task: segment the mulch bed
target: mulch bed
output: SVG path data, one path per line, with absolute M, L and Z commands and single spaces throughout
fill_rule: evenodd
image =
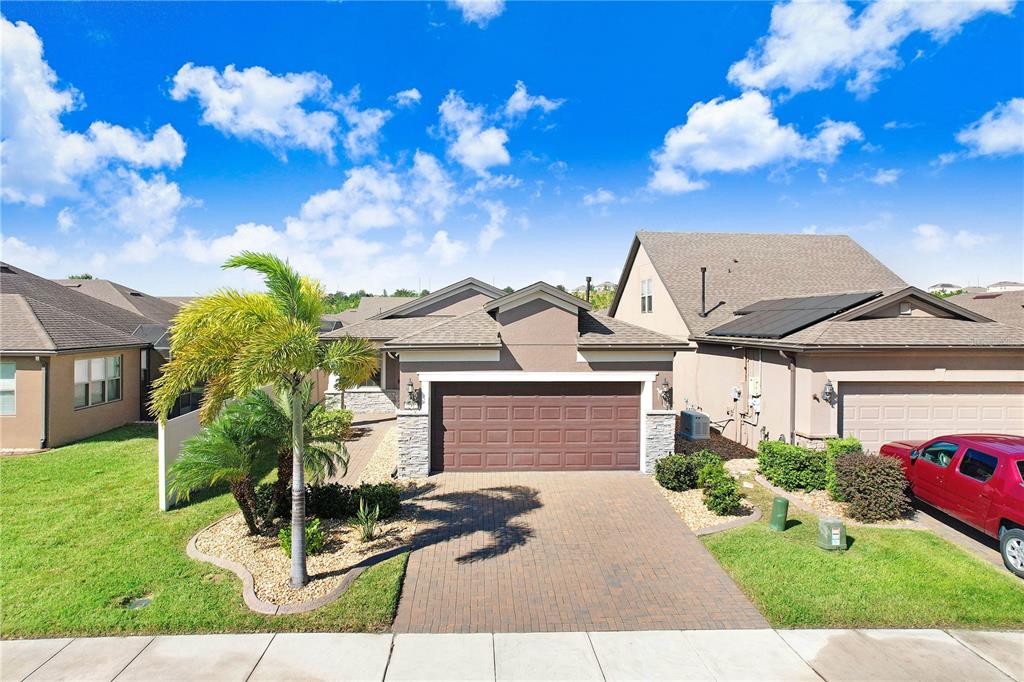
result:
M 691 441 L 677 435 L 676 442 L 676 453 L 691 454 L 705 449 L 713 451 L 720 455 L 723 460 L 757 458 L 757 452 L 723 436 L 715 430 L 711 430 L 711 439 Z

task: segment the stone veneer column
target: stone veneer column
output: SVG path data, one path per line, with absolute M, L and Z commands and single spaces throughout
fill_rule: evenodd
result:
M 430 424 L 429 413 L 417 411 L 398 410 L 397 415 L 398 441 L 398 453 L 397 457 L 398 471 L 398 478 L 403 479 L 407 478 L 424 477 L 430 474 Z
M 667 455 L 672 454 L 675 448 L 676 411 L 650 411 L 645 413 L 646 432 L 645 437 L 646 455 L 644 465 L 644 473 L 653 474 L 657 460 Z

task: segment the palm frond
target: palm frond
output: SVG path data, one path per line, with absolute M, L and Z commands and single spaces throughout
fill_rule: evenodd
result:
M 296 318 L 311 324 L 319 325 L 323 305 L 322 301 L 324 292 L 321 286 L 313 280 L 303 277 L 286 262 L 273 254 L 245 251 L 225 261 L 224 268 L 245 268 L 263 274 L 268 295 L 274 302 L 279 312 L 288 317 Z
M 232 389 L 239 395 L 268 384 L 280 386 L 286 376 L 294 374 L 305 375 L 315 367 L 317 361 L 318 347 L 317 328 L 297 320 L 279 317 L 254 330 L 235 358 L 232 374 Z
M 378 350 L 366 339 L 355 337 L 344 337 L 344 338 L 320 345 L 320 351 L 321 355 L 319 365 L 321 369 L 337 376 L 339 386 L 351 386 L 360 384 L 370 378 L 378 366 Z

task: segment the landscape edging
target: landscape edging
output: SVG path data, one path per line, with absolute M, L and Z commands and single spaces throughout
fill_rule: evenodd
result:
M 759 521 L 762 517 L 762 512 L 759 505 L 752 505 L 752 513 L 746 516 L 713 526 L 708 527 L 695 531 L 695 535 L 699 537 L 713 534 L 740 527 Z
M 192 536 L 186 548 L 187 555 L 196 560 L 206 562 L 234 573 L 241 579 L 243 601 L 250 610 L 266 615 L 289 615 L 309 612 L 337 600 L 366 569 L 380 562 L 409 550 L 408 546 L 397 547 L 366 558 L 351 568 L 338 586 L 325 595 L 306 602 L 277 605 L 259 598 L 255 593 L 253 576 L 245 566 L 235 561 L 206 554 L 197 548 L 196 541 L 201 534 L 224 520 L 225 516 L 203 528 Z

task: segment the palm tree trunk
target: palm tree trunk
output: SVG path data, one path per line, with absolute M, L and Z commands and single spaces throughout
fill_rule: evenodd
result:
M 229 487 L 241 511 L 250 535 L 254 535 L 258 533 L 258 528 L 255 521 L 255 515 L 253 510 L 252 499 L 250 495 L 252 484 L 249 479 L 248 491 L 246 487 L 246 479 L 242 479 L 238 481 L 230 483 Z
M 292 427 L 292 519 L 291 558 L 292 562 L 290 580 L 291 587 L 295 589 L 303 587 L 308 580 L 305 550 L 305 495 L 304 474 L 303 411 L 298 390 L 294 388 L 291 393 Z

